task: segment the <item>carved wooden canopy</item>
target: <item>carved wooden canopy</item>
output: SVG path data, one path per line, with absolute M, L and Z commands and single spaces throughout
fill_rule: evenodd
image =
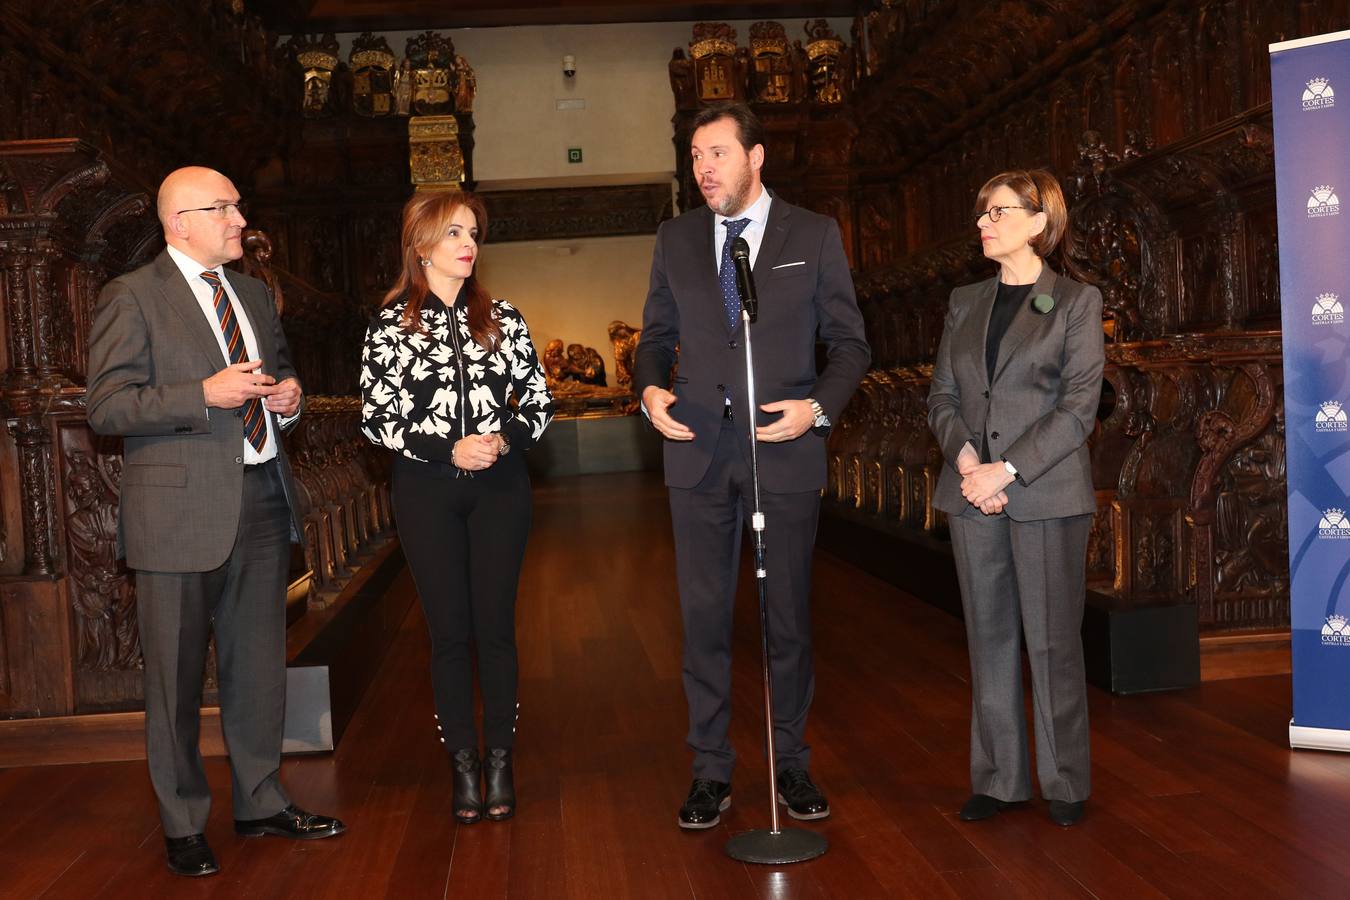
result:
M 318 28 L 342 31 L 380 30 L 391 31 L 427 28 L 473 27 L 533 24 L 589 24 L 630 22 L 802 18 L 817 16 L 852 16 L 860 7 L 858 0 L 742 0 L 730 4 L 719 0 L 491 0 L 458 0 L 452 4 L 437 0 L 252 0 L 248 3 L 281 31 Z
M 283 137 L 281 98 L 285 83 L 274 52 L 275 38 L 243 5 L 204 0 L 141 0 L 131 3 L 103 0 L 10 0 L 0 5 L 0 81 L 8 105 L 20 106 L 16 116 L 31 133 L 4 135 L 8 138 L 97 134 L 106 136 L 105 149 L 174 167 L 190 160 L 234 172 L 251 172 L 274 154 Z M 0 120 L 8 120 L 16 110 L 0 110 Z

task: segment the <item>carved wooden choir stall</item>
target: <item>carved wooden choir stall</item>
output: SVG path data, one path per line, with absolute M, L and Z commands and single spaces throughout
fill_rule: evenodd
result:
M 965 15 L 970 3 L 898 0 L 866 14 L 860 25 L 866 44 L 849 108 L 858 130 L 848 155 L 853 182 L 848 200 L 861 303 L 874 353 L 873 368 L 831 438 L 825 544 L 856 557 L 877 546 L 909 549 L 869 561 L 875 570 L 940 549 L 946 526 L 930 502 L 942 461 L 925 423 L 928 382 L 950 289 L 994 274 L 979 250 L 971 210 L 976 190 L 988 176 L 1012 166 L 1047 166 L 1061 178 L 1070 201 L 1070 232 L 1051 265 L 1103 290 L 1108 341 L 1103 400 L 1091 446 L 1098 505 L 1089 552 L 1090 597 L 1084 636 L 1099 659 L 1094 681 L 1121 691 L 1194 683 L 1202 657 L 1206 675 L 1223 675 L 1237 658 L 1287 660 L 1289 615 L 1279 290 L 1267 44 L 1285 37 L 1343 29 L 1350 20 L 1350 4 L 1259 0 L 1005 4 L 1000 15 Z M 918 578 L 913 568 L 887 573 L 919 593 L 941 593 L 955 603 L 955 582 Z M 1282 298 L 1316 316 L 1321 297 Z
M 306 203 L 304 165 L 280 166 L 298 176 L 297 203 L 269 205 L 253 178 L 302 136 L 317 92 L 306 64 L 238 4 L 226 1 L 44 4 L 26 0 L 0 8 L 0 135 L 0 215 L 0 473 L 0 764 L 140 756 L 141 667 L 133 579 L 116 556 L 116 512 L 121 463 L 120 442 L 96 437 L 84 423 L 84 387 L 89 327 L 98 291 L 111 278 L 153 259 L 163 245 L 153 206 L 154 187 L 169 170 L 189 159 L 230 173 L 246 197 L 262 195 L 267 232 L 248 232 L 242 268 L 263 279 L 274 294 L 307 396 L 306 413 L 285 442 L 296 476 L 305 534 L 292 562 L 288 640 L 294 707 L 314 720 L 291 749 L 331 747 L 404 610 L 381 608 L 382 589 L 399 565 L 388 496 L 388 459 L 360 434 L 356 354 L 376 289 L 388 286 L 397 237 L 379 219 L 328 219 Z M 406 123 L 402 141 L 377 153 L 393 221 L 409 189 Z M 355 119 L 398 110 L 381 106 L 370 90 L 330 121 L 338 136 L 364 136 Z M 367 241 L 381 252 L 350 255 L 369 267 L 350 272 L 337 256 L 313 247 L 337 237 L 337 245 Z M 472 106 L 473 74 L 461 57 L 440 68 L 463 103 Z M 359 183 L 361 172 L 323 170 L 344 154 L 313 154 L 323 175 Z M 207 746 L 220 750 L 217 720 L 207 713 Z M 371 60 L 357 53 L 357 82 L 371 81 Z M 208 705 L 214 698 L 213 674 L 207 671 Z M 360 152 L 342 164 L 360 167 Z

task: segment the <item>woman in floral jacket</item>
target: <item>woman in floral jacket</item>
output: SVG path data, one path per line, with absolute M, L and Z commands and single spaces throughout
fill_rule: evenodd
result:
M 396 452 L 391 494 L 400 539 L 420 595 L 432 642 L 432 676 L 438 724 L 454 766 L 454 814 L 462 824 L 511 818 L 515 808 L 512 755 L 516 713 L 517 677 L 514 613 L 517 585 L 531 518 L 531 493 L 523 452 L 539 440 L 552 417 L 553 402 L 523 316 L 508 302 L 493 299 L 475 276 L 475 265 L 487 222 L 482 200 L 465 192 L 417 193 L 404 208 L 402 234 L 402 273 L 368 328 L 362 355 L 362 430 L 373 441 Z M 486 748 L 481 760 L 473 707 L 471 640 L 477 649 Z

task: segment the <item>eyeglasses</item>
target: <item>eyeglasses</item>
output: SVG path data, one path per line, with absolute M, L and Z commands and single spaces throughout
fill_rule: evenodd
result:
M 248 203 L 241 200 L 237 202 L 219 204 L 206 207 L 180 210 L 175 214 L 183 214 L 187 212 L 200 211 L 212 213 L 218 218 L 223 219 L 229 218 L 231 214 L 237 212 L 240 217 L 246 217 Z
M 985 212 L 979 213 L 976 218 L 976 224 L 987 214 L 991 222 L 995 223 L 1001 220 L 1006 210 L 1013 209 L 1021 209 L 1033 212 L 1040 212 L 1029 207 L 1021 206 L 992 206 Z

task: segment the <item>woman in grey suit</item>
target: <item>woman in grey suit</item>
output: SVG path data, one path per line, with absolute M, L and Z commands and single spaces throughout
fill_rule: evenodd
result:
M 1032 797 L 1019 645 L 1024 634 L 1032 675 L 1038 779 L 1053 821 L 1066 827 L 1080 820 L 1090 789 L 1086 685 L 1080 632 L 1085 592 L 1086 545 L 1095 505 L 1087 445 L 1100 398 L 1104 354 L 1100 291 L 1057 275 L 1044 261 L 1065 231 L 1067 213 L 1061 187 L 1047 171 L 1014 170 L 992 177 L 979 191 L 974 212 L 985 256 L 999 265 L 999 275 L 952 292 L 929 395 L 929 423 L 947 461 L 933 503 L 948 516 L 962 594 L 972 671 L 971 796 L 959 813 L 963 821 L 981 820 Z

